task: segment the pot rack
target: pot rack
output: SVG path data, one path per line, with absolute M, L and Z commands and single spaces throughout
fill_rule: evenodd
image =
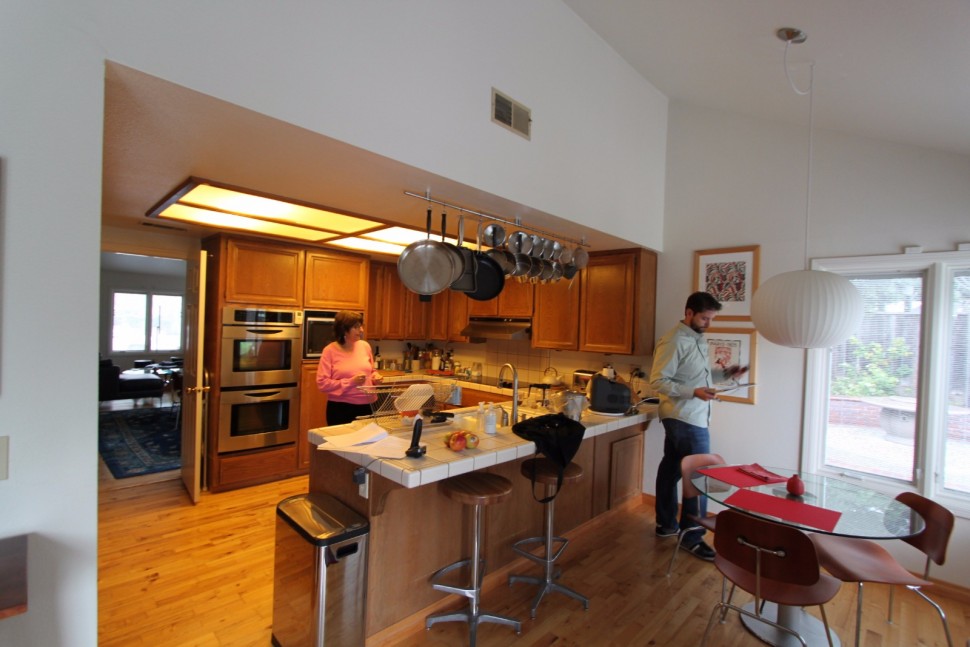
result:
M 590 247 L 590 244 L 586 242 L 585 236 L 578 240 L 567 237 L 522 224 L 521 219 L 517 217 L 514 221 L 509 220 L 498 216 L 488 214 L 435 199 L 432 198 L 430 192 L 423 195 L 404 190 L 405 195 L 423 200 L 429 203 L 435 204 L 464 213 L 471 214 L 483 219 L 501 223 L 509 226 L 527 230 L 540 235 L 546 238 L 550 238 L 580 246 L 586 247 Z

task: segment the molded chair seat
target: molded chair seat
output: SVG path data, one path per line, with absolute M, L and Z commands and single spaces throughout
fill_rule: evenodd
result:
M 788 607 L 819 605 L 829 646 L 833 644 L 824 605 L 838 593 L 841 583 L 835 578 L 820 571 L 818 556 L 812 540 L 798 529 L 769 521 L 733 510 L 726 510 L 718 514 L 717 529 L 715 536 L 715 566 L 734 586 L 728 599 L 722 598 L 713 608 L 701 643 L 705 645 L 716 617 L 730 610 L 768 625 L 797 639 L 802 645 L 806 645 L 805 638 L 792 628 L 763 614 L 764 602 L 770 602 Z M 731 603 L 735 586 L 755 596 L 753 605 L 742 607 Z
M 894 584 L 905 586 L 916 593 L 934 607 L 941 619 L 949 646 L 954 647 L 946 617 L 941 607 L 919 589 L 933 584 L 928 579 L 931 563 L 944 564 L 949 539 L 954 526 L 954 515 L 944 507 L 920 495 L 905 491 L 895 499 L 910 507 L 924 519 L 925 525 L 922 531 L 913 536 L 901 539 L 918 549 L 926 555 L 923 577 L 917 577 L 904 568 L 889 552 L 875 542 L 863 539 L 819 534 L 813 534 L 812 539 L 817 549 L 822 566 L 832 575 L 842 581 L 858 583 L 855 645 L 860 645 L 863 602 L 863 584 L 868 582 L 890 584 L 890 595 L 888 621 L 892 622 Z

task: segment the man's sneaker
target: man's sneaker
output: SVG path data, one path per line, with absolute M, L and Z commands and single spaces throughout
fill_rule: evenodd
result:
M 705 542 L 701 541 L 691 546 L 683 545 L 682 543 L 680 547 L 700 559 L 707 561 L 713 561 L 715 557 L 715 551 L 708 545 Z
M 669 528 L 658 525 L 656 526 L 655 533 L 657 537 L 668 537 L 677 536 L 679 532 L 678 528 Z

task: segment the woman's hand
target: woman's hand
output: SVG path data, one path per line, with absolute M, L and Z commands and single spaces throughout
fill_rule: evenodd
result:
M 353 384 L 357 386 L 365 385 L 368 376 L 364 373 L 360 373 L 356 375 L 352 378 Z
M 380 384 L 384 380 L 383 375 L 374 370 L 371 375 L 371 379 L 372 383 L 376 384 Z

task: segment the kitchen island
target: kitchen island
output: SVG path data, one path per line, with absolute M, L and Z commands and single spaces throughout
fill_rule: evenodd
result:
M 513 483 L 512 499 L 487 511 L 484 555 L 487 565 L 485 589 L 490 579 L 506 577 L 503 568 L 518 559 L 511 547 L 516 540 L 542 534 L 542 510 L 530 491 L 530 484 L 520 473 L 521 462 L 535 454 L 535 445 L 516 436 L 509 427 L 500 427 L 495 435 L 482 435 L 479 447 L 455 452 L 445 447 L 444 436 L 457 427 L 450 424 L 428 425 L 420 441 L 428 447 L 427 455 L 421 458 L 380 459 L 362 454 L 319 449 L 311 454 L 309 491 L 331 494 L 370 520 L 366 633 L 370 637 L 442 601 L 459 606 L 463 601 L 433 590 L 428 581 L 434 571 L 471 553 L 468 544 L 471 516 L 467 509 L 439 494 L 438 483 L 448 477 L 480 469 L 503 476 Z M 583 478 L 564 487 L 556 502 L 556 533 L 563 534 L 642 493 L 643 433 L 656 414 L 656 405 L 643 405 L 637 415 L 614 417 L 585 413 L 581 422 L 586 426 L 585 438 L 574 460 L 585 469 Z M 364 423 L 357 422 L 350 425 L 313 429 L 309 435 L 310 442 L 318 446 L 326 442 L 326 437 L 359 429 Z M 362 467 L 367 471 L 366 485 L 355 482 L 354 472 Z M 410 439 L 410 429 L 393 426 L 390 432 Z

